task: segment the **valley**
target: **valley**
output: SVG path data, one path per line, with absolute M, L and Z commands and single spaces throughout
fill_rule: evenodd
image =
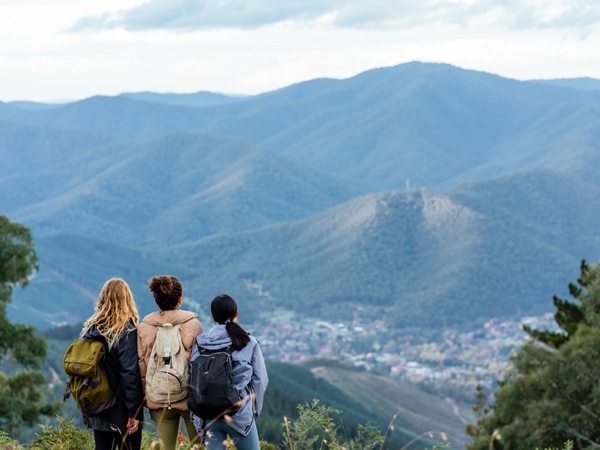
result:
M 27 289 L 15 289 L 7 309 L 9 319 L 51 333 L 57 325 L 77 326 L 93 313 L 95 297 L 106 279 L 119 276 L 129 283 L 142 316 L 155 308 L 147 283 L 155 274 L 177 274 L 184 286 L 184 306 L 199 313 L 205 326 L 211 325 L 207 305 L 214 296 L 226 291 L 239 301 L 242 323 L 258 338 L 272 364 L 288 363 L 277 377 L 286 408 L 317 393 L 334 402 L 344 402 L 356 379 L 366 375 L 400 384 L 416 398 L 426 394 L 429 406 L 419 419 L 403 418 L 403 440 L 427 428 L 425 417 L 444 406 L 461 443 L 475 385 L 480 384 L 492 395 L 513 351 L 527 339 L 520 326 L 554 327 L 552 296 L 566 297 L 583 259 L 593 264 L 600 260 L 600 114 L 600 93 L 595 84 L 564 80 L 521 81 L 441 64 L 416 62 L 369 70 L 348 79 L 315 79 L 251 97 L 231 97 L 207 93 L 174 96 L 146 92 L 94 97 L 52 106 L 0 102 L 0 213 L 31 229 L 40 263 Z M 369 399 L 353 396 L 349 408 L 357 412 L 355 423 L 376 412 L 363 410 Z M 381 424 L 397 412 L 382 400 Z M 283 409 L 274 408 L 273 422 Z

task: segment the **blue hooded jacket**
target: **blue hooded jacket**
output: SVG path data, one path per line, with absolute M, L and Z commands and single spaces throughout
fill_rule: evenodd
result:
M 257 340 L 251 335 L 250 340 L 245 347 L 232 353 L 233 364 L 232 371 L 232 381 L 236 389 L 243 393 L 245 401 L 239 410 L 226 423 L 243 436 L 248 435 L 253 422 L 259 415 L 262 409 L 264 396 L 268 382 L 268 376 L 263 356 Z M 208 332 L 198 335 L 196 341 L 199 346 L 209 350 L 221 349 L 231 345 L 231 340 L 226 331 L 225 325 L 217 325 Z M 191 412 L 193 423 L 200 432 L 204 426 L 204 420 Z M 199 354 L 198 346 L 193 346 L 191 361 L 195 360 Z

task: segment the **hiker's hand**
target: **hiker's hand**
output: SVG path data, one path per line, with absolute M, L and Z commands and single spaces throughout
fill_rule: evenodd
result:
M 127 426 L 128 434 L 132 434 L 138 431 L 139 427 L 139 420 L 131 418 L 128 418 Z

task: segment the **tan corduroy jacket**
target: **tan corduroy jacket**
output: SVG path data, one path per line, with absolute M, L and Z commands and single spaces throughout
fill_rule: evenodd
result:
M 196 313 L 182 310 L 173 310 L 169 311 L 157 311 L 146 316 L 138 326 L 138 362 L 145 393 L 145 381 L 148 363 L 156 337 L 157 327 L 165 323 L 170 323 L 174 325 L 181 323 L 180 332 L 187 359 L 189 361 L 192 349 L 197 335 L 202 333 L 203 329 Z M 172 404 L 172 408 L 182 410 L 187 410 L 187 397 Z M 156 403 L 146 398 L 145 405 L 151 410 L 163 408 L 165 405 Z

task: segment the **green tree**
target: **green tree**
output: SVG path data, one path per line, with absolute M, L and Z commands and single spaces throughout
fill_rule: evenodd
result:
M 574 300 L 567 301 L 554 296 L 555 319 L 559 327 L 559 331 L 525 329 L 531 337 L 511 358 L 511 368 L 505 374 L 491 407 L 486 407 L 483 394 L 478 390 L 477 403 L 474 409 L 478 415 L 477 425 L 468 425 L 467 431 L 474 439 L 472 444 L 467 446 L 468 450 L 503 449 L 561 448 L 568 442 L 576 449 L 598 447 L 600 442 L 600 264 L 593 267 L 583 261 L 581 265 L 581 275 L 576 284 L 569 284 L 569 291 Z
M 7 217 L 0 215 L 0 359 L 18 367 L 24 369 L 11 376 L 0 371 L 0 424 L 5 431 L 11 435 L 18 435 L 21 425 L 33 425 L 40 414 L 45 415 L 54 413 L 57 409 L 56 405 L 44 404 L 45 398 L 42 388 L 45 383 L 44 375 L 36 369 L 40 368 L 46 355 L 46 341 L 37 335 L 34 327 L 21 324 L 14 324 L 9 321 L 7 315 L 7 306 L 10 302 L 13 288 L 19 285 L 23 287 L 28 284 L 28 278 L 37 268 L 37 255 L 34 249 L 34 243 L 29 229 L 20 224 L 11 222 Z

